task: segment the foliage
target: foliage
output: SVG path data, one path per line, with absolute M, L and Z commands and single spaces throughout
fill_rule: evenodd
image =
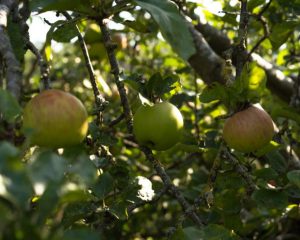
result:
M 196 50 L 189 23 L 198 12 L 216 29 L 225 32 L 232 42 L 237 43 L 239 1 L 214 1 L 222 6 L 224 14 L 213 14 L 199 1 L 143 0 L 103 1 L 87 0 L 29 0 L 32 16 L 44 12 L 62 13 L 67 10 L 72 18 L 53 22 L 48 33 L 43 52 L 50 65 L 50 76 L 52 87 L 72 93 L 83 102 L 89 113 L 89 132 L 87 137 L 80 145 L 62 149 L 48 149 L 30 145 L 27 135 L 22 130 L 22 110 L 26 103 L 43 86 L 39 70 L 34 60 L 35 56 L 24 52 L 24 43 L 13 20 L 8 32 L 19 60 L 24 59 L 24 78 L 22 84 L 22 97 L 18 102 L 5 88 L 1 73 L 0 108 L 0 239 L 58 240 L 63 239 L 175 239 L 191 240 L 238 239 L 283 239 L 288 236 L 292 239 L 299 239 L 300 165 L 300 113 L 293 104 L 289 104 L 278 98 L 268 82 L 266 72 L 253 62 L 245 64 L 242 73 L 233 83 L 226 85 L 217 83 L 207 86 L 187 63 Z M 129 103 L 134 114 L 143 101 L 170 101 L 180 109 L 184 119 L 184 129 L 180 143 L 165 151 L 154 151 L 154 156 L 183 196 L 191 205 L 205 226 L 198 226 L 183 209 L 171 190 L 167 190 L 154 165 L 149 161 L 128 131 L 118 90 L 107 56 L 107 49 L 115 47 L 116 56 L 121 72 L 118 77 L 125 86 Z M 255 52 L 265 59 L 278 65 L 285 75 L 297 79 L 300 64 L 299 21 L 300 5 L 298 0 L 274 0 L 263 14 L 271 34 L 265 38 Z M 249 102 L 261 104 L 272 116 L 278 130 L 269 145 L 255 153 L 245 154 L 228 149 L 223 143 L 222 132 L 225 114 L 230 114 L 244 104 Z M 264 34 L 264 25 L 255 18 L 268 2 L 259 0 L 249 0 L 248 50 L 252 49 Z M 94 71 L 97 86 L 105 100 L 102 123 L 98 122 L 99 109 L 95 102 L 93 87 L 90 81 L 77 30 L 83 35 Z M 109 18 L 111 22 L 121 24 L 121 29 L 111 27 L 112 42 L 107 48 L 99 24 L 102 17 Z M 61 44 L 61 50 L 52 49 L 54 41 Z

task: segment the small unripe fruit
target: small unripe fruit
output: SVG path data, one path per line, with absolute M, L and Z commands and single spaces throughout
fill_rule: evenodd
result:
M 183 128 L 183 118 L 180 112 L 177 107 L 170 103 L 166 102 L 162 102 L 156 104 L 152 106 L 141 106 L 136 112 L 134 116 L 133 123 L 133 129 L 136 139 L 140 144 L 148 147 L 155 150 L 166 150 L 170 148 L 174 145 L 179 141 L 181 136 L 181 132 Z
M 87 113 L 85 107 L 78 98 L 68 93 L 58 90 L 50 89 L 52 90 L 46 90 L 36 96 L 28 102 L 24 109 L 23 122 L 23 128 L 32 131 L 31 139 L 31 143 L 39 146 L 53 148 L 57 148 L 70 146 L 78 144 L 84 139 L 87 133 L 88 129 Z
M 228 146 L 238 151 L 245 152 L 245 153 L 252 152 L 259 149 L 265 145 L 270 142 L 274 134 L 274 127 L 273 122 L 270 116 L 264 110 L 254 106 L 252 106 L 244 110 L 236 113 L 233 116 L 226 120 L 223 131 L 223 137 Z

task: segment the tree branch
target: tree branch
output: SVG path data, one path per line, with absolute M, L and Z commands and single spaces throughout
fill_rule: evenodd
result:
M 132 122 L 132 114 L 127 97 L 125 88 L 123 83 L 120 81 L 119 76 L 120 71 L 114 50 L 115 50 L 115 46 L 111 40 L 110 33 L 103 19 L 98 19 L 97 21 L 101 29 L 103 37 L 104 45 L 106 49 L 111 67 L 111 71 L 114 76 L 114 79 L 117 86 L 119 92 L 127 126 L 127 130 L 131 135 L 133 131 Z M 193 208 L 186 200 L 182 194 L 175 186 L 172 182 L 170 178 L 167 174 L 165 170 L 158 160 L 154 158 L 152 151 L 149 148 L 140 146 L 140 149 L 145 155 L 147 159 L 152 165 L 155 170 L 162 180 L 166 188 L 168 188 L 171 193 L 177 200 L 185 212 L 194 222 L 200 226 L 204 225 L 197 215 Z
M 287 102 L 290 102 L 290 97 L 293 93 L 294 86 L 293 85 L 293 80 L 290 78 L 285 76 L 284 73 L 275 66 L 261 57 L 257 54 L 253 53 L 251 56 L 251 60 L 256 61 L 258 66 L 265 70 L 267 77 L 267 86 L 274 94 L 278 96 L 283 100 Z M 227 37 L 220 31 L 208 24 L 202 24 L 200 23 L 194 27 L 201 32 L 211 47 L 211 51 L 216 51 L 217 54 L 221 56 L 225 51 L 231 48 L 232 44 L 229 38 Z M 204 75 L 200 75 L 199 71 L 196 72 L 202 77 L 203 81 L 209 84 L 211 83 L 210 78 L 206 79 Z M 201 67 L 200 60 L 195 65 L 199 68 Z M 221 79 L 215 80 L 219 82 L 225 82 Z M 197 54 L 203 54 L 198 51 Z M 199 42 L 203 42 L 200 38 Z M 198 41 L 196 38 L 195 41 Z M 232 62 L 235 64 L 235 61 Z M 214 74 L 213 72 L 210 74 Z
M 248 172 L 247 168 L 241 164 L 240 163 L 232 153 L 226 148 L 225 147 L 221 155 L 224 159 L 225 159 L 233 166 L 236 171 L 245 181 L 248 186 L 247 192 L 250 194 L 256 189 L 257 189 L 257 187 L 253 181 L 253 180 L 251 176 Z
M 238 44 L 236 50 L 237 51 L 236 56 L 236 78 L 238 78 L 241 74 L 244 66 L 247 60 L 247 42 L 248 22 L 248 17 L 247 4 L 247 0 L 240 0 L 241 4 L 240 17 L 239 27 L 238 34 Z
M 97 83 L 93 67 L 91 62 L 86 44 L 84 39 L 77 25 L 75 24 L 76 29 L 77 33 L 77 37 L 83 54 L 88 71 L 94 94 L 95 100 L 98 116 L 98 123 L 102 125 L 103 120 L 103 116 L 102 112 L 104 111 L 106 104 L 105 98 L 102 96 L 97 86 Z M 72 17 L 66 12 L 62 12 L 62 13 L 66 18 L 68 20 L 72 20 Z
M 0 53 L 4 61 L 6 68 L 6 73 L 7 89 L 19 100 L 20 96 L 22 77 L 22 73 L 21 66 L 19 62 L 15 56 L 11 43 L 6 31 L 7 23 L 7 19 L 10 12 L 13 8 L 16 3 L 14 0 L 2 0 L 0 3 Z
M 222 74 L 225 63 L 225 61 L 214 52 L 204 38 L 201 33 L 196 30 L 192 24 L 189 24 L 189 29 L 192 35 L 196 49 L 196 53 L 187 60 L 197 73 L 205 82 L 205 83 L 210 84 L 214 82 L 218 82 L 225 83 L 225 80 Z

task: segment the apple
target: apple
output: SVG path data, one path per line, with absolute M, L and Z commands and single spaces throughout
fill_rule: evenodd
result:
M 238 151 L 245 152 L 245 153 L 252 152 L 259 149 L 269 143 L 272 138 L 274 134 L 274 125 L 272 119 L 266 111 L 255 106 L 251 106 L 246 109 L 242 111 L 237 112 L 231 117 L 227 119 L 224 125 L 223 133 L 223 137 L 228 146 Z
M 180 112 L 177 107 L 172 104 L 168 102 L 160 102 L 152 106 L 148 105 L 143 105 L 137 109 L 133 119 L 133 131 L 136 139 L 140 145 L 148 147 L 155 150 L 166 150 L 176 144 L 180 139 L 184 123 L 183 122 L 183 118 Z
M 37 145 L 42 147 L 57 148 L 70 146 L 78 144 L 85 138 L 88 130 L 87 112 L 84 106 L 80 100 L 71 94 L 58 90 L 50 89 L 52 90 L 46 90 L 32 98 L 25 106 L 23 117 L 23 129 L 26 131 L 31 130 L 30 140 L 32 144 Z

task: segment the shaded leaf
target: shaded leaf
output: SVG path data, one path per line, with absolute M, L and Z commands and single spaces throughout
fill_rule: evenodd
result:
M 300 188 L 300 170 L 294 170 L 292 171 L 291 171 L 287 173 L 287 177 L 290 182 L 294 184 L 299 188 Z
M 90 7 L 92 6 L 90 2 L 91 1 L 83 0 L 36 0 L 34 1 L 30 1 L 30 7 L 32 11 L 44 12 L 49 11 L 72 11 L 92 15 L 97 13 Z
M 177 54 L 185 60 L 188 60 L 196 51 L 192 37 L 189 31 L 187 22 L 180 13 L 178 9 L 175 4 L 168 0 L 135 0 L 136 3 L 144 9 L 150 12 L 150 13 L 160 28 L 160 30 L 165 39 L 169 42 Z
M 236 240 L 240 238 L 238 236 L 227 229 L 221 226 L 215 225 L 216 224 L 211 224 L 201 229 L 199 229 L 195 227 L 188 227 L 184 228 L 181 230 L 176 231 L 175 234 L 178 232 L 182 238 L 178 238 L 175 236 L 170 239 L 175 240 L 179 239 L 186 240 L 218 240 L 222 239 L 223 240 Z
M 228 98 L 228 94 L 227 94 L 225 86 L 222 85 L 218 83 L 214 83 L 213 85 L 205 87 L 200 95 L 200 101 L 204 103 L 208 103 L 217 100 L 224 100 Z
M 111 206 L 110 207 L 109 212 L 114 215 L 117 219 L 122 220 L 126 220 L 128 219 L 128 215 L 127 210 L 128 205 L 125 201 L 122 201 L 115 203 Z
M 103 238 L 98 234 L 100 233 L 91 230 L 87 228 L 81 228 L 77 229 L 70 229 L 65 232 L 63 238 L 61 239 L 68 240 L 100 240 Z
M 254 190 L 256 191 L 252 194 L 252 198 L 260 208 L 271 210 L 278 210 L 278 211 L 285 208 L 288 204 L 288 198 L 287 193 L 274 190 L 266 189 L 260 189 L 258 190 Z
M 102 174 L 101 174 L 92 189 L 95 194 L 100 200 L 104 199 L 107 195 L 109 193 L 113 190 L 114 184 L 114 180 L 112 176 L 108 173 L 106 172 Z
M 3 116 L 4 119 L 9 122 L 13 122 L 16 117 L 21 113 L 21 108 L 18 103 L 16 99 L 12 96 L 10 92 L 6 91 L 7 90 L 0 89 L 0 112 Z
M 10 17 L 8 19 L 8 23 L 7 27 L 8 33 L 12 47 L 13 50 L 15 55 L 20 62 L 23 62 L 25 53 L 26 53 L 26 45 L 24 39 L 24 37 L 21 32 L 19 24 L 12 21 Z
M 55 182 L 59 182 L 63 179 L 65 170 L 66 170 L 66 162 L 64 158 L 50 151 L 46 151 L 48 152 L 43 152 L 33 158 L 32 162 L 28 165 L 29 175 L 34 183 L 47 185 L 48 183 Z
M 299 22 L 289 21 L 285 22 L 282 22 L 275 25 L 271 30 L 270 40 L 272 45 L 273 50 L 277 50 L 282 44 L 286 42 L 289 37 L 292 33 L 296 26 L 299 26 Z
M 273 151 L 266 154 L 266 156 L 270 165 L 273 169 L 279 173 L 284 173 L 286 171 L 287 167 L 287 162 L 286 160 L 278 150 L 274 151 Z
M 74 22 L 65 22 L 65 23 L 57 27 L 53 33 L 52 34 L 52 39 L 58 42 L 68 43 L 72 39 L 76 37 L 77 37 L 77 33 L 78 33 Z

